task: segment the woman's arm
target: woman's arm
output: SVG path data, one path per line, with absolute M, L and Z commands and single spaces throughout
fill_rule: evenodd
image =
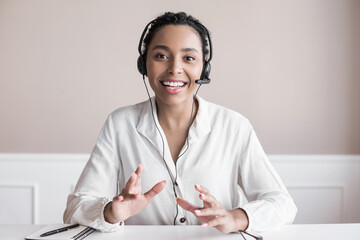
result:
M 112 120 L 110 115 L 103 128 L 89 160 L 84 169 L 73 193 L 69 195 L 66 209 L 64 215 L 64 223 L 78 223 L 92 227 L 101 231 L 108 232 L 115 231 L 119 229 L 122 222 L 131 216 L 135 215 L 145 208 L 149 204 L 153 197 L 162 191 L 166 183 L 163 181 L 156 184 L 147 192 L 142 195 L 141 184 L 141 178 L 143 170 L 142 164 L 139 165 L 135 172 L 132 173 L 124 188 L 121 193 L 117 193 L 117 186 L 121 166 L 116 141 L 117 138 L 113 126 Z
M 273 229 L 286 224 L 292 223 L 296 215 L 297 209 L 292 199 L 278 174 L 269 161 L 254 131 L 249 122 L 249 132 L 247 140 L 247 143 L 242 150 L 238 168 L 239 174 L 239 184 L 243 190 L 249 202 L 241 207 L 246 213 L 249 219 L 248 231 L 257 231 L 259 232 Z
M 64 223 L 78 223 L 89 226 L 102 231 L 115 231 L 120 227 L 119 224 L 110 224 L 105 221 L 103 213 L 105 207 L 117 193 L 117 185 L 120 168 L 120 160 L 117 153 L 116 147 L 115 134 L 111 117 L 110 115 L 103 127 L 89 160 L 84 168 L 73 193 L 68 196 L 67 207 L 64 213 Z

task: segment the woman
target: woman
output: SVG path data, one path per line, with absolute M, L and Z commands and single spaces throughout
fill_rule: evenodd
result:
M 115 231 L 123 224 L 201 224 L 205 227 L 214 227 L 223 233 L 235 232 L 240 230 L 257 231 L 264 231 L 293 221 L 297 210 L 283 183 L 269 162 L 248 120 L 238 113 L 217 105 L 207 102 L 198 96 L 194 96 L 200 85 L 194 82 L 200 79 L 199 83 L 206 83 L 210 71 L 209 64 L 211 57 L 210 37 L 205 27 L 197 20 L 183 13 L 166 13 L 150 23 L 145 29 L 139 45 L 140 56 L 138 64 L 140 72 L 147 77 L 156 96 L 148 101 L 116 110 L 109 116 L 73 193 L 69 195 L 64 218 L 65 223 L 79 223 L 104 231 Z M 145 34 L 143 51 L 141 46 Z

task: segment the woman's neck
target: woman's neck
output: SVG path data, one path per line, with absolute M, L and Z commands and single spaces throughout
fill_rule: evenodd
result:
M 189 127 L 190 117 L 192 118 L 191 121 L 192 123 L 197 113 L 198 107 L 198 101 L 193 102 L 193 99 L 184 104 L 174 105 L 168 105 L 159 101 L 156 102 L 157 106 L 157 113 L 159 122 L 162 127 L 171 130 L 187 129 Z

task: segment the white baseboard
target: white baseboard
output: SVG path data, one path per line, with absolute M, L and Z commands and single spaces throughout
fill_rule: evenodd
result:
M 81 172 L 89 157 L 89 154 L 0 154 L 0 224 L 42 224 L 62 222 L 62 215 L 65 208 L 67 196 L 73 189 Z M 360 222 L 360 210 L 358 206 L 360 199 L 360 155 L 269 155 L 270 160 L 279 173 L 298 207 L 298 213 L 295 223 L 331 223 Z

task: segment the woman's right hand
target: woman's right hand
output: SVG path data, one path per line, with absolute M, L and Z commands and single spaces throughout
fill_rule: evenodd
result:
M 130 177 L 120 195 L 113 198 L 113 201 L 108 203 L 105 207 L 104 211 L 104 215 L 105 221 L 111 223 L 115 223 L 123 221 L 132 216 L 135 215 L 141 211 L 150 203 L 154 196 L 158 194 L 164 189 L 166 182 L 165 180 L 160 182 L 156 184 L 146 193 L 142 194 L 141 187 L 141 177 L 143 169 L 142 163 L 141 165 L 140 163 L 135 172 L 132 173 Z

